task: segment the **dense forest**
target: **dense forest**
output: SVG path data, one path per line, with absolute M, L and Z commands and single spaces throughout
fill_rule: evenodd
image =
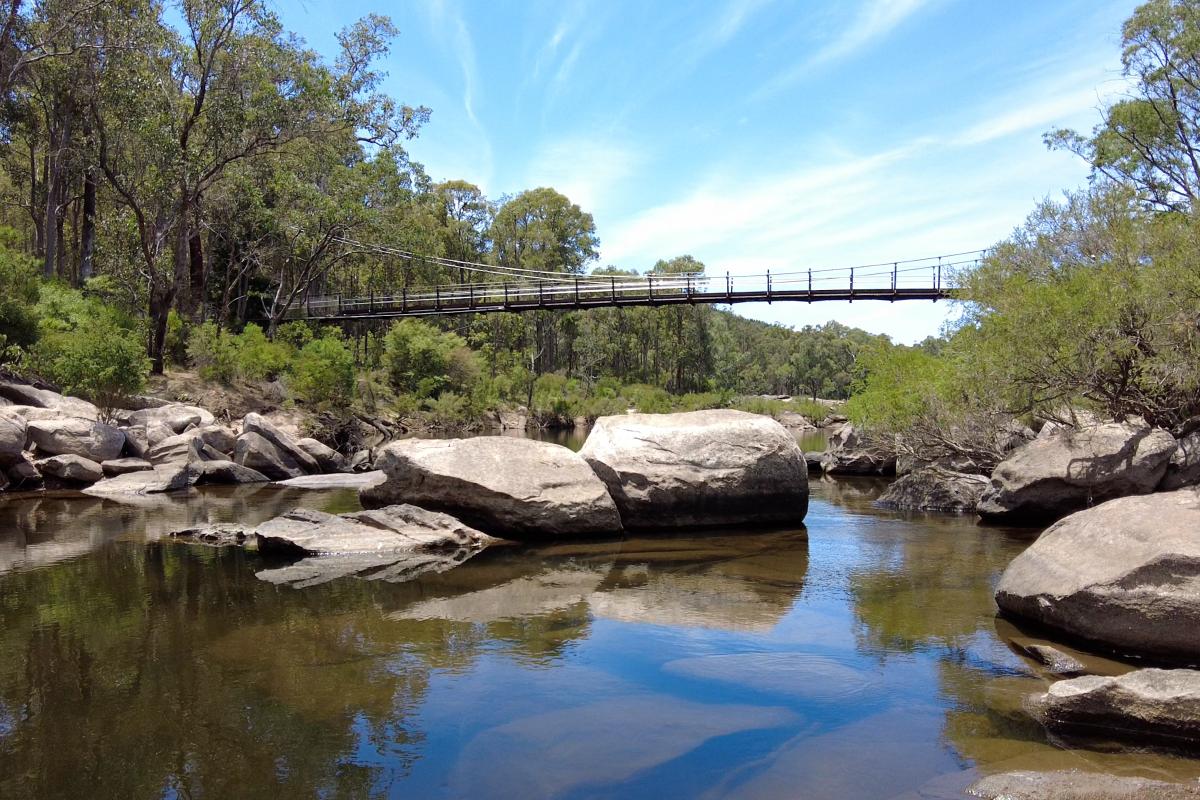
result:
M 688 273 L 706 269 L 692 256 L 667 254 L 654 265 L 601 265 L 592 215 L 549 186 L 494 199 L 464 180 L 434 180 L 404 149 L 433 113 L 382 93 L 380 63 L 399 34 L 387 18 L 370 15 L 338 33 L 340 53 L 329 62 L 288 32 L 260 0 L 67 0 L 32 3 L 14 0 L 0 25 L 0 369 L 43 380 L 111 408 L 163 370 L 184 370 L 224 384 L 271 382 L 286 398 L 335 412 L 353 408 L 400 417 L 464 422 L 498 407 L 526 405 L 542 422 L 638 408 L 649 411 L 735 404 L 769 410 L 759 395 L 847 398 L 856 421 L 915 450 L 965 452 L 985 462 L 996 454 L 996 425 L 1096 412 L 1111 416 L 1133 414 L 1176 429 L 1200 414 L 1200 56 L 1200 2 L 1153 0 L 1139 7 L 1121 31 L 1128 95 L 1104 108 L 1093 132 L 1051 131 L 1046 144 L 1085 159 L 1093 168 L 1088 187 L 1044 203 L 974 271 L 959 276 L 962 315 L 941 337 L 910 348 L 834 323 L 792 331 L 703 306 L 483 315 L 320 328 L 287 320 L 288 311 L 311 295 L 386 293 L 402 288 L 481 279 L 455 262 L 571 274 Z
M 847 397 L 857 350 L 879 338 L 835 323 L 793 331 L 706 307 L 545 312 L 319 329 L 286 321 L 287 312 L 311 295 L 386 293 L 439 283 L 480 280 L 455 266 L 456 261 L 565 273 L 629 274 L 636 271 L 598 264 L 598 235 L 591 215 L 548 186 L 492 200 L 465 180 L 435 181 L 405 150 L 432 112 L 381 93 L 379 64 L 399 34 L 387 18 L 369 15 L 338 33 L 339 55 L 328 62 L 286 30 L 260 0 L 55 0 L 30 4 L 16 0 L 0 31 L 0 92 L 3 96 L 0 189 L 3 198 L 0 276 L 9 290 L 0 301 L 1 360 L 7 368 L 109 403 L 141 387 L 146 374 L 193 367 L 206 379 L 228 382 L 278 380 L 294 398 L 327 407 L 364 403 L 403 413 L 426 411 L 460 419 L 501 404 L 552 404 L 559 415 L 638 406 L 721 405 L 738 396 L 769 394 Z M 651 273 L 701 272 L 705 266 L 687 255 L 639 267 Z

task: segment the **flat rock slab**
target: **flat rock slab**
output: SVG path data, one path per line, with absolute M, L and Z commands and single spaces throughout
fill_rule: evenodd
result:
M 1128 739 L 1139 743 L 1154 742 L 1192 751 L 1200 750 L 1200 671 L 1187 669 L 1138 669 L 1118 677 L 1087 676 L 1056 682 L 1044 694 L 1030 696 L 1028 710 L 1044 726 L 1055 732 L 1087 734 L 1109 738 Z
M 979 500 L 989 483 L 989 479 L 981 475 L 964 473 L 937 467 L 925 467 L 904 475 L 891 484 L 875 503 L 878 507 L 902 510 L 922 510 L 945 511 L 960 513 L 974 511 Z
M 1082 429 L 1063 429 L 1019 447 L 997 466 L 977 509 L 984 519 L 1007 522 L 1041 522 L 1060 518 L 1074 511 L 1115 498 L 1150 493 L 1158 486 L 1176 449 L 1176 441 L 1167 431 L 1152 428 L 1138 421 L 1108 423 Z
M 524 439 L 494 436 L 465 439 L 429 440 L 407 439 L 387 445 L 376 460 L 376 467 L 384 472 L 387 480 L 359 494 L 365 507 L 407 502 L 451 513 L 485 530 L 514 539 L 583 535 L 610 535 L 622 532 L 621 519 L 605 485 L 579 455 L 560 445 Z
M 195 483 L 196 475 L 189 468 L 187 464 L 166 464 L 147 470 L 127 473 L 100 481 L 82 491 L 97 496 L 146 495 L 187 489 Z
M 386 475 L 380 469 L 361 473 L 346 473 L 315 475 L 309 475 L 278 481 L 277 485 L 291 488 L 314 489 L 351 489 L 362 490 L 378 485 L 386 479 Z
M 264 552 L 272 551 L 315 555 L 378 554 L 466 549 L 480 549 L 499 540 L 465 525 L 448 514 L 430 511 L 411 505 L 403 504 L 350 514 L 335 515 L 304 509 L 297 509 L 262 524 L 256 530 L 259 549 Z
M 633 414 L 598 418 L 580 453 L 608 488 L 627 528 L 666 528 L 803 521 L 808 505 L 808 472 L 806 460 L 794 437 L 772 418 L 734 410 L 715 410 L 673 414 Z
M 101 462 L 102 469 L 106 477 L 114 477 L 119 475 L 153 469 L 154 465 L 144 459 L 136 458 L 121 458 Z
M 981 779 L 967 789 L 968 796 L 987 800 L 1200 800 L 1200 783 L 1170 783 L 1151 779 L 1067 770 L 1046 772 L 1018 771 L 995 774 Z
M 1004 614 L 1024 618 L 1129 655 L 1146 655 L 1194 661 L 1200 654 L 1200 488 L 1142 496 L 1121 498 L 1069 516 L 1049 528 L 1008 566 L 997 585 L 996 602 Z

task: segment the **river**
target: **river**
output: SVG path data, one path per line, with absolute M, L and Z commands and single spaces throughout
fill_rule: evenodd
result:
M 982 773 L 1014 769 L 1077 768 L 1179 780 L 1200 776 L 1200 762 L 1175 756 L 1055 744 L 1021 712 L 1021 698 L 1047 684 L 1009 644 L 1031 638 L 995 617 L 992 589 L 1003 567 L 1032 539 L 1033 532 L 976 526 L 972 518 L 883 512 L 872 507 L 882 481 L 817 479 L 805 529 L 575 542 L 491 549 L 450 571 L 402 583 L 346 578 L 300 587 L 269 582 L 274 566 L 252 553 L 173 542 L 164 533 L 206 521 L 261 521 L 298 505 L 342 512 L 358 507 L 353 491 L 299 492 L 269 487 L 207 490 L 188 499 L 151 498 L 142 505 L 54 496 L 0 501 L 0 798 L 543 797 L 580 798 L 950 798 Z M 1121 672 L 1129 667 L 1071 650 L 1099 672 Z

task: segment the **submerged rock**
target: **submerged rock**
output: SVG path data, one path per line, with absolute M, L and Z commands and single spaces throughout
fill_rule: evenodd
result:
M 928 510 L 963 512 L 973 512 L 989 481 L 985 476 L 960 472 L 934 466 L 919 469 L 904 475 L 891 484 L 876 502 L 877 506 L 895 509 Z
M 1045 772 L 1023 771 L 1006 772 L 988 776 L 971 785 L 966 792 L 969 796 L 986 800 L 1200 800 L 1200 783 L 1171 783 L 1151 779 L 1067 770 Z
M 1046 667 L 1048 672 L 1056 675 L 1065 676 L 1079 675 L 1087 672 L 1087 667 L 1077 659 L 1049 645 L 1035 644 L 1017 645 L 1023 653 Z
M 364 505 L 374 507 L 405 502 L 448 512 L 484 529 L 512 538 L 615 534 L 622 531 L 621 519 L 607 489 L 584 460 L 565 446 L 525 439 L 494 436 L 468 439 L 427 440 L 407 439 L 385 446 L 375 464 L 387 476 L 383 482 L 360 493 Z
M 118 458 L 124 446 L 125 436 L 122 431 L 110 425 L 93 420 L 80 418 L 66 418 L 54 420 L 37 420 L 27 424 L 27 434 L 40 453 L 51 455 L 76 455 L 97 462 Z
M 1151 741 L 1191 750 L 1200 749 L 1200 671 L 1185 669 L 1151 669 L 1137 670 L 1118 677 L 1086 676 L 1055 682 L 1044 694 L 1031 696 L 1028 703 L 1029 712 L 1046 728 L 1059 732 L 1089 734 L 1110 738 L 1132 739 L 1139 742 Z
M 1200 489 L 1185 489 L 1174 492 L 1117 499 L 1069 516 L 1052 526 L 1014 560 L 1004 572 L 996 590 L 996 601 L 1002 612 L 1027 619 L 1125 653 L 1185 659 L 1200 658 Z
M 734 410 L 715 410 L 673 414 L 634 414 L 598 418 L 580 454 L 605 483 L 620 511 L 623 523 L 630 528 L 663 528 L 802 521 L 808 508 L 808 477 L 806 460 L 794 437 L 772 418 Z
M 1109 423 L 1078 430 L 1062 429 L 1020 447 L 998 465 L 978 506 L 979 515 L 989 520 L 1027 522 L 1055 519 L 1090 505 L 1114 498 L 1151 493 L 1162 479 L 1176 447 L 1174 438 L 1166 431 L 1152 428 L 1139 421 Z

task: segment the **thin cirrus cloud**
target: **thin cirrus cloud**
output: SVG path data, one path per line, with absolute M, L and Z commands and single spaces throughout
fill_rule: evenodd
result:
M 886 36 L 915 14 L 931 4 L 931 0 L 867 0 L 840 32 L 813 53 L 790 68 L 779 73 L 757 89 L 751 96 L 752 100 L 762 100 L 777 94 L 806 77 L 817 67 L 836 61 L 848 58 Z

